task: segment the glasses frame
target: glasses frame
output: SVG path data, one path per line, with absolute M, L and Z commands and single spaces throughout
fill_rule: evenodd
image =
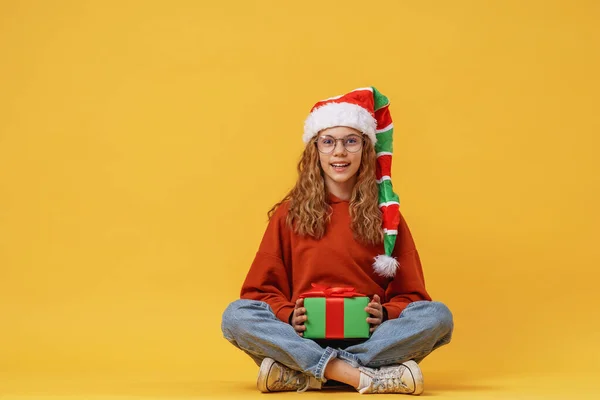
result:
M 360 135 L 353 133 L 341 138 L 337 139 L 332 136 L 328 135 L 317 136 L 313 141 L 319 152 L 323 154 L 332 154 L 337 147 L 337 142 L 342 141 L 343 146 L 346 151 L 350 153 L 357 153 L 362 150 L 365 142 L 365 138 L 364 135 Z M 318 140 L 323 137 L 328 137 L 335 141 L 334 145 L 331 151 L 327 152 L 320 151 L 318 144 Z M 346 139 L 351 136 L 358 136 L 361 140 L 359 149 L 355 151 L 350 151 L 346 146 Z

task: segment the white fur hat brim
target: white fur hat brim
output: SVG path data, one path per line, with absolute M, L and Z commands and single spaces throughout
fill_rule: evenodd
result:
M 305 122 L 304 127 L 303 141 L 306 144 L 322 130 L 333 127 L 340 126 L 350 127 L 358 130 L 369 137 L 373 144 L 377 142 L 376 133 L 377 121 L 366 109 L 355 104 L 345 102 L 339 103 L 332 102 L 319 107 L 315 109 L 310 113 Z

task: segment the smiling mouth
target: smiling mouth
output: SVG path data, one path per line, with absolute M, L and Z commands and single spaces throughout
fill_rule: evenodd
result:
M 331 167 L 337 172 L 339 172 L 343 171 L 350 166 L 350 163 L 330 163 Z

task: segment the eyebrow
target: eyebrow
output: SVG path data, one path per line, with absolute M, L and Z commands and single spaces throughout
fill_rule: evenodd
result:
M 362 135 L 355 133 L 351 133 L 349 134 L 348 134 L 338 138 L 336 139 L 340 139 L 345 138 L 351 136 L 358 136 L 360 137 Z M 328 134 L 319 134 L 319 137 L 327 137 L 336 138 L 335 136 Z

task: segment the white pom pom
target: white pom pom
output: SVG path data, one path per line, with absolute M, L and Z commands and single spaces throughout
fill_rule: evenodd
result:
M 391 278 L 395 276 L 399 263 L 395 258 L 385 255 L 380 255 L 373 258 L 376 260 L 373 264 L 374 269 L 376 273 L 384 277 Z

